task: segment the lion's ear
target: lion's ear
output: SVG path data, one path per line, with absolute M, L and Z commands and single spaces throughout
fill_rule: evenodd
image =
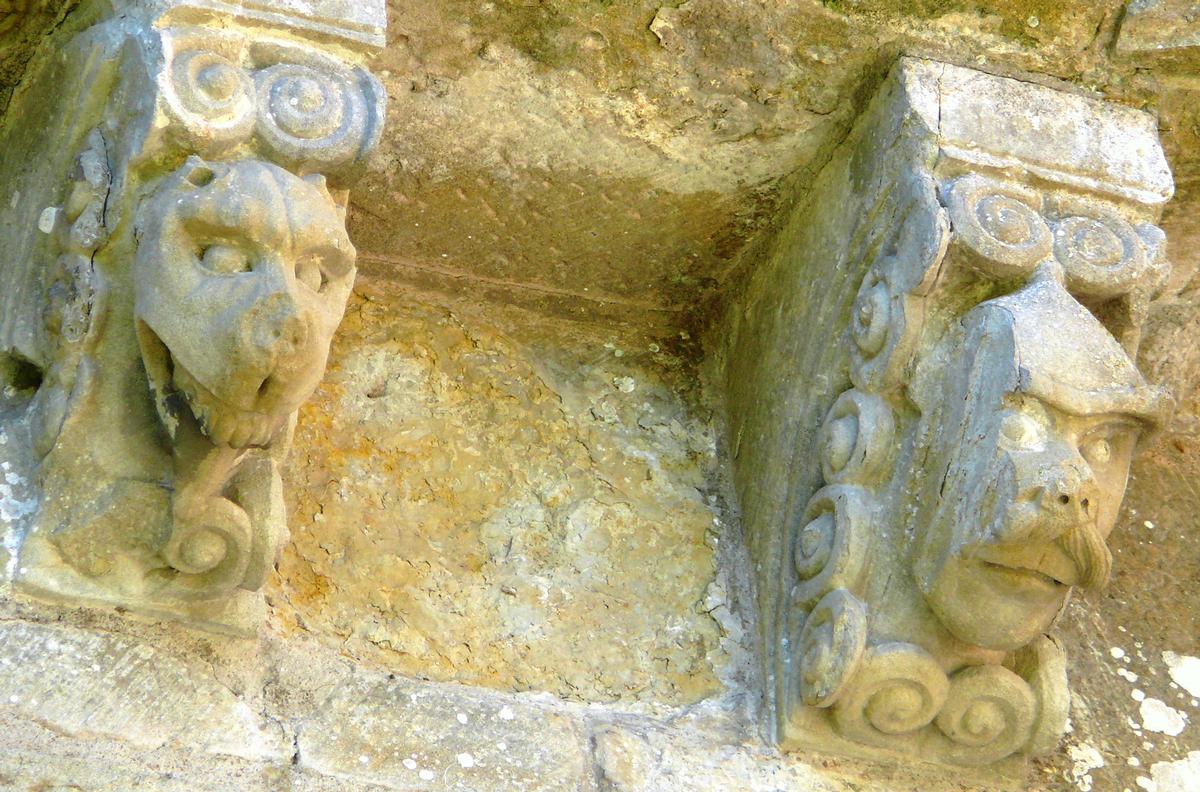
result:
M 197 155 L 190 155 L 180 170 L 182 178 L 196 187 L 205 187 L 214 180 L 215 174 L 211 166 Z

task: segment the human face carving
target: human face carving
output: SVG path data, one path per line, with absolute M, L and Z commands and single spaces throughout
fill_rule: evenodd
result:
M 1004 649 L 1018 648 L 1046 630 L 1064 606 L 1071 586 L 1100 587 L 1107 581 L 1112 559 L 1105 542 L 1116 521 L 1139 426 L 1130 418 L 1118 415 L 1075 415 L 1030 394 L 1009 394 L 991 417 L 985 438 L 965 451 L 976 459 L 959 459 L 955 464 L 985 469 L 988 474 L 977 479 L 978 493 L 961 493 L 972 505 L 955 523 L 950 552 L 932 577 L 925 596 L 932 610 L 952 633 L 971 644 Z
M 142 235 L 135 266 L 138 333 L 147 370 L 163 404 L 171 394 L 181 394 L 203 431 L 215 444 L 237 448 L 268 445 L 323 376 L 332 334 L 341 320 L 354 275 L 355 252 L 345 232 L 341 213 L 320 181 L 307 181 L 269 163 L 251 160 L 210 165 L 193 158 L 165 182 L 140 220 Z

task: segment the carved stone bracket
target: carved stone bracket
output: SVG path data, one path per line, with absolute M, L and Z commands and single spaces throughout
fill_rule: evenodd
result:
M 51 128 L 91 129 L 72 145 L 77 153 L 63 171 L 9 166 L 10 183 L 46 202 L 37 222 L 40 233 L 10 238 L 5 277 L 24 300 L 2 319 L 3 352 L 26 359 L 40 369 L 40 386 L 29 406 L 41 467 L 42 507 L 21 547 L 16 584 L 23 592 L 75 602 L 101 603 L 244 634 L 257 626 L 261 587 L 287 536 L 278 465 L 288 451 L 297 410 L 317 385 L 354 279 L 356 253 L 345 232 L 346 186 L 379 139 L 384 116 L 385 91 L 360 61 L 381 40 L 367 29 L 382 21 L 382 1 L 366 2 L 343 31 L 325 4 L 256 3 L 253 8 L 206 0 L 162 1 L 79 34 L 59 63 L 35 77 L 35 89 L 89 96 L 90 107 L 51 106 Z M 9 135 L 32 137 L 40 120 L 31 116 L 27 130 L 17 123 Z
M 1047 635 L 1073 587 L 1102 587 L 1112 564 L 1105 540 L 1114 526 L 1137 437 L 1160 422 L 1169 399 L 1138 372 L 1135 359 L 1146 308 L 1169 274 L 1163 233 L 1152 223 L 1171 190 L 1151 118 L 1039 87 L 925 61 L 903 60 L 813 189 L 821 200 L 797 212 L 796 250 L 780 251 L 731 315 L 784 317 L 777 324 L 734 325 L 729 353 L 733 431 L 761 442 L 741 445 L 736 475 L 759 568 L 776 568 L 778 578 L 760 578 L 776 729 L 785 747 L 806 745 L 855 753 L 905 755 L 954 764 L 978 765 L 1052 749 L 1066 725 L 1069 700 L 1063 652 Z M 800 300 L 780 306 L 767 284 L 816 279 L 826 287 L 821 304 Z M 764 499 L 753 479 L 781 480 L 777 465 L 788 471 L 789 497 Z M 805 350 L 824 335 L 834 349 L 775 361 L 774 347 Z M 1122 159 L 1127 147 L 1150 154 L 1134 168 Z M 755 402 L 755 388 L 789 399 L 781 404 Z M 1096 132 L 1081 143 L 1080 126 Z

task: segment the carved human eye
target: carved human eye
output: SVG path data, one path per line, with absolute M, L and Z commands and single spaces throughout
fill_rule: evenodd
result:
M 1082 449 L 1082 454 L 1087 462 L 1093 466 L 1100 466 L 1106 464 L 1112 457 L 1112 446 L 1109 437 L 1096 437 L 1086 441 Z
M 200 247 L 198 257 L 205 269 L 218 274 L 232 274 L 252 271 L 252 263 L 246 252 L 237 247 L 219 243 Z
M 327 280 L 319 257 L 311 255 L 301 257 L 295 264 L 295 278 L 317 293 L 323 291 Z
M 1021 412 L 1007 412 L 1001 420 L 1000 431 L 1002 440 L 1008 447 L 1025 449 L 1040 447 L 1044 442 L 1044 429 L 1033 417 Z

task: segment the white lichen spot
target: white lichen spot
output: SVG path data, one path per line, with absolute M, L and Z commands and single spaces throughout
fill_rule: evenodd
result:
M 1194 697 L 1200 697 L 1200 658 L 1184 655 L 1180 655 L 1171 651 L 1163 651 L 1162 658 L 1167 667 L 1172 680 Z
M 1151 766 L 1152 781 L 1154 785 L 1154 792 L 1197 792 L 1200 788 L 1200 751 L 1191 751 L 1186 758 L 1175 761 L 1156 762 Z
M 1138 768 L 1141 764 L 1140 759 L 1132 756 L 1127 759 L 1128 766 Z
M 1137 682 L 1139 678 L 1138 674 L 1134 673 L 1123 667 L 1117 669 L 1117 675 L 1120 676 L 1127 681 L 1131 683 Z
M 419 771 L 418 775 L 420 779 L 427 781 L 433 780 L 435 777 L 435 773 L 427 769 L 423 769 Z
M 1152 521 L 1146 520 L 1143 524 L 1145 528 L 1150 529 L 1154 529 L 1155 525 Z
M 61 211 L 60 207 L 55 206 L 51 206 L 43 209 L 39 216 L 38 223 L 38 229 L 45 234 L 49 234 L 53 231 L 57 224 L 59 215 Z
M 504 741 L 500 741 L 497 745 L 497 749 L 501 751 L 507 751 L 507 743 Z
M 462 712 L 458 712 L 456 715 L 456 719 L 458 723 L 464 725 L 468 723 L 468 716 Z
M 1146 792 L 1157 792 L 1157 786 L 1152 779 L 1144 776 L 1139 776 L 1136 780 L 1137 785 Z
M 1172 736 L 1180 734 L 1186 726 L 1186 721 L 1182 713 L 1156 698 L 1147 698 L 1141 702 L 1140 712 L 1144 729 Z
M 498 715 L 501 720 L 508 721 L 513 720 L 515 716 L 513 710 L 508 705 L 504 705 L 499 711 Z
M 1113 659 L 1119 660 L 1125 656 L 1125 652 L 1122 648 L 1118 647 L 1112 647 L 1110 650 L 1110 654 Z
M 613 384 L 621 393 L 632 393 L 636 388 L 636 381 L 631 377 L 625 376 L 623 377 L 615 377 L 613 380 Z
M 1093 780 L 1090 774 L 1091 770 L 1104 767 L 1104 759 L 1098 750 L 1093 746 L 1087 743 L 1068 746 L 1068 754 L 1073 764 L 1068 772 L 1071 780 L 1081 792 L 1091 792 L 1093 785 Z
M 465 752 L 458 754 L 456 758 L 459 764 L 464 768 L 472 768 L 475 764 L 475 760 L 472 754 Z
M 402 762 L 403 766 L 409 770 L 417 770 L 417 764 L 415 760 L 411 758 L 405 758 Z
M 365 755 L 361 755 L 358 757 L 358 761 L 362 764 L 367 764 L 369 761 L 369 757 Z
M 1140 689 L 1135 688 L 1131 692 L 1131 697 L 1136 701 L 1141 702 L 1145 700 L 1146 694 Z

